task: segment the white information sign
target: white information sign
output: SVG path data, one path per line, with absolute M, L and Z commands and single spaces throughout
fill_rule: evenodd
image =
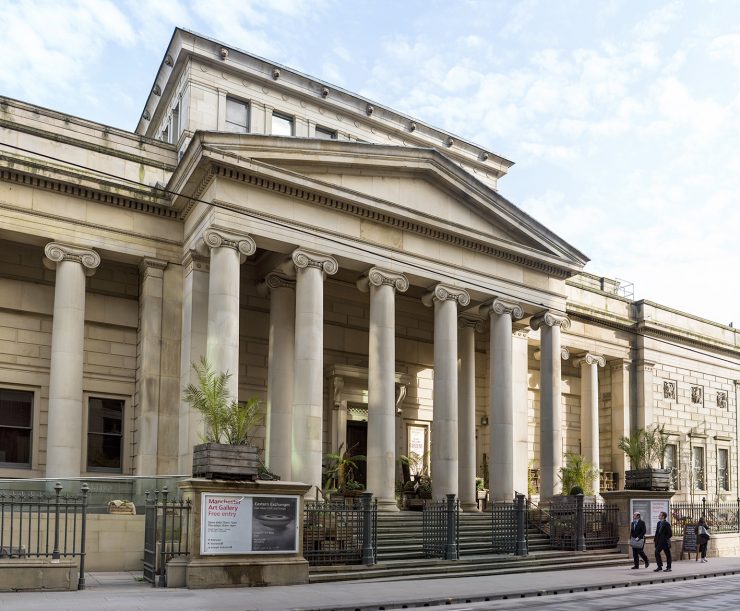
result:
M 635 511 L 640 512 L 641 517 L 646 524 L 647 536 L 653 536 L 656 530 L 660 512 L 665 512 L 669 517 L 668 519 L 670 523 L 670 504 L 669 500 L 647 499 L 630 499 L 630 506 L 631 510 L 630 517 L 630 522 Z
M 275 553 L 297 553 L 299 528 L 298 518 L 299 496 L 242 495 L 234 494 L 203 494 L 201 510 L 201 554 L 208 555 L 258 554 Z

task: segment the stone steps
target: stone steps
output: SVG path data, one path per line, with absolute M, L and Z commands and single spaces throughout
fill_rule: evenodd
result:
M 311 567 L 309 577 L 310 583 L 317 583 L 363 579 L 367 580 L 388 581 L 421 578 L 425 579 L 436 578 L 479 576 L 602 567 L 607 566 L 626 566 L 630 561 L 627 556 L 611 550 L 587 552 L 538 552 L 522 558 L 514 557 L 510 555 L 482 556 L 454 561 L 448 561 L 431 559 L 417 560 L 382 561 L 373 566 L 349 565 L 322 567 Z

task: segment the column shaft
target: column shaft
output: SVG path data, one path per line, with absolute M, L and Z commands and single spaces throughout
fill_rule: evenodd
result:
M 514 491 L 527 495 L 528 489 L 529 431 L 528 398 L 528 329 L 514 332 L 512 340 L 513 387 L 514 423 Z
M 586 354 L 578 362 L 581 368 L 581 453 L 584 459 L 591 464 L 598 472 L 600 468 L 599 451 L 599 423 L 598 400 L 599 391 L 598 382 L 598 366 L 604 366 L 605 361 L 604 357 Z M 598 476 L 594 483 L 594 493 L 598 495 L 600 484 Z
M 477 511 L 475 477 L 476 479 L 476 444 L 475 433 L 476 421 L 475 398 L 476 394 L 475 373 L 475 334 L 477 321 L 461 319 L 459 334 L 458 414 L 459 414 L 458 431 L 459 464 L 458 469 L 459 493 L 462 511 Z
M 491 314 L 490 355 L 491 402 L 489 418 L 492 428 L 489 474 L 491 485 L 491 497 L 494 502 L 511 501 L 514 497 L 514 472 L 513 392 L 512 347 L 512 321 L 510 313 Z
M 295 333 L 295 296 L 294 283 L 283 280 L 272 279 L 277 281 L 271 288 L 268 365 L 267 420 L 266 445 L 265 452 L 268 468 L 285 480 L 292 480 L 292 470 L 293 386 L 290 382 L 293 376 Z M 268 287 L 271 280 L 268 276 Z

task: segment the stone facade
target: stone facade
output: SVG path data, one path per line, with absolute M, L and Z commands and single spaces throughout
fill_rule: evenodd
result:
M 322 455 L 349 443 L 367 447 L 366 481 L 385 509 L 392 510 L 398 457 L 414 448 L 428 454 L 435 496 L 453 491 L 469 510 L 475 505 L 474 476 L 489 471 L 492 498 L 505 499 L 528 486 L 528 468 L 537 469 L 543 495 L 557 492 L 564 451 L 580 453 L 621 480 L 628 463 L 616 443 L 633 429 L 662 423 L 670 436 L 680 498 L 738 496 L 738 381 L 740 377 L 740 336 L 734 329 L 651 303 L 622 297 L 618 282 L 585 273 L 586 257 L 508 202 L 496 189 L 512 163 L 490 151 L 324 83 L 187 32 L 176 29 L 135 132 L 130 133 L 0 97 L 0 477 L 54 477 L 106 474 L 187 474 L 203 424 L 182 400 L 182 389 L 194 379 L 190 364 L 205 354 L 221 370 L 232 372 L 233 395 L 262 399 L 267 418 L 255 434 L 267 464 L 286 478 L 321 486 Z

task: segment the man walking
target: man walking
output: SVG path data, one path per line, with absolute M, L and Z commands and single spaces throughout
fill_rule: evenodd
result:
M 632 548 L 633 560 L 633 569 L 639 569 L 639 563 L 640 557 L 644 562 L 646 569 L 649 565 L 649 561 L 647 556 L 644 551 L 646 528 L 645 522 L 641 518 L 640 512 L 634 512 L 630 533 L 630 544 Z
M 663 571 L 662 564 L 661 552 L 665 552 L 666 560 L 666 572 L 671 572 L 671 564 L 672 560 L 671 553 L 671 545 L 672 529 L 670 524 L 667 520 L 667 514 L 664 512 L 660 512 L 655 534 L 654 538 L 655 550 L 655 557 L 657 565 L 655 572 Z

